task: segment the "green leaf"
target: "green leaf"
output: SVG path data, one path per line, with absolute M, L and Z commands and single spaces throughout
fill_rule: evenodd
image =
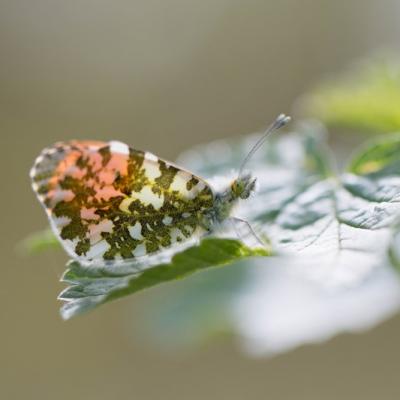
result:
M 376 57 L 343 73 L 337 78 L 319 85 L 310 93 L 304 97 L 300 103 L 300 108 L 305 115 L 318 118 L 331 126 L 338 126 L 356 129 L 361 132 L 365 131 L 380 132 L 388 132 L 400 130 L 400 110 L 398 106 L 400 102 L 400 61 L 395 57 Z
M 251 257 L 267 256 L 268 252 L 264 249 L 250 249 L 236 240 L 212 238 L 206 238 L 197 246 L 191 247 L 172 256 L 169 262 L 157 264 L 148 269 L 143 270 L 137 264 L 132 268 L 125 266 L 121 269 L 115 268 L 111 269 L 106 267 L 85 267 L 74 261 L 69 264 L 69 267 L 61 280 L 71 285 L 60 294 L 59 298 L 67 302 L 61 309 L 62 318 L 68 319 L 109 301 L 122 297 L 165 282 L 182 278 L 201 270 L 213 267 L 225 265 Z
M 400 135 L 390 135 L 384 140 L 378 140 L 371 143 L 361 151 L 350 163 L 349 171 L 338 176 L 320 180 L 309 186 L 281 207 L 273 220 L 264 226 L 264 231 L 271 239 L 273 249 L 277 252 L 294 255 L 298 266 L 307 265 L 307 270 L 329 284 L 349 285 L 357 282 L 373 269 L 380 266 L 385 259 L 393 232 L 393 225 L 400 214 Z M 256 221 L 261 216 L 255 216 Z
M 356 286 L 373 271 L 386 265 L 387 254 L 400 213 L 400 171 L 397 166 L 400 158 L 400 136 L 395 134 L 368 143 L 360 149 L 350 161 L 345 173 L 338 175 L 333 172 L 329 161 L 332 157 L 325 146 L 324 138 L 314 126 L 304 126 L 304 131 L 313 133 L 289 135 L 269 143 L 268 150 L 260 155 L 253 167 L 255 176 L 259 177 L 259 193 L 248 202 L 243 202 L 239 211 L 270 238 L 274 252 L 277 256 L 268 260 L 307 276 L 324 286 L 339 288 Z M 238 268 L 226 268 L 219 271 L 218 282 L 232 282 L 231 290 L 217 290 L 215 272 L 211 271 L 192 278 L 163 292 L 162 301 L 154 301 L 151 305 L 151 318 L 149 333 L 163 332 L 160 342 L 168 341 L 175 345 L 180 340 L 186 343 L 195 343 L 221 330 L 221 322 L 235 330 L 234 320 L 229 321 L 236 298 L 247 290 L 253 277 L 251 267 L 256 261 L 247 260 L 238 273 Z M 236 160 L 235 151 L 241 150 L 238 144 L 218 143 L 218 148 L 224 148 L 223 157 L 209 157 L 213 144 L 198 148 L 183 155 L 179 161 L 189 168 L 199 170 L 205 174 L 209 171 L 223 173 L 233 167 Z M 400 260 L 400 234 L 398 234 L 397 247 L 397 260 Z M 220 318 L 214 313 L 219 312 Z

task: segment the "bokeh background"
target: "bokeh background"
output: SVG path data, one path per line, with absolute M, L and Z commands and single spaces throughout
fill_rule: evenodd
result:
M 173 159 L 184 149 L 198 143 L 257 130 L 280 112 L 291 112 L 297 98 L 320 80 L 344 68 L 354 60 L 384 48 L 398 49 L 400 33 L 400 2 L 393 0 L 355 0 L 345 1 L 313 0 L 249 1 L 237 0 L 188 0 L 110 1 L 98 0 L 44 1 L 0 0 L 0 61 L 1 225 L 2 229 L 1 256 L 0 398 L 5 399 L 159 399 L 289 399 L 398 399 L 400 394 L 397 369 L 400 361 L 397 337 L 400 326 L 399 315 L 364 335 L 341 335 L 325 344 L 302 347 L 292 352 L 267 359 L 251 359 L 240 353 L 230 340 L 218 340 L 195 349 L 164 351 L 140 336 L 135 328 L 146 309 L 142 305 L 160 289 L 154 289 L 106 306 L 102 309 L 68 322 L 63 322 L 59 316 L 56 297 L 62 287 L 58 281 L 67 257 L 60 252 L 51 252 L 29 257 L 21 255 L 16 246 L 27 234 L 46 226 L 47 222 L 30 188 L 28 170 L 41 149 L 55 141 L 76 138 L 119 139 L 141 149 L 147 149 L 167 159 Z

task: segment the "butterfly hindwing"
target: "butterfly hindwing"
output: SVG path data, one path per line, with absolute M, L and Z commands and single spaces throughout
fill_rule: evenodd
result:
M 212 207 L 214 197 L 211 189 L 203 180 L 149 153 L 135 150 L 120 142 L 108 142 L 73 141 L 65 143 L 59 143 L 43 151 L 36 161 L 31 171 L 33 186 L 49 217 L 53 229 L 70 255 L 82 261 L 96 261 L 129 259 L 155 253 L 203 232 L 201 221 L 204 213 Z

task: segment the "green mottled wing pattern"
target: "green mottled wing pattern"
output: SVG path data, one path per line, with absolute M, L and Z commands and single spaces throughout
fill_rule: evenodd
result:
M 150 255 L 205 232 L 203 225 L 204 217 L 214 205 L 214 194 L 205 181 L 147 152 L 135 150 L 120 142 L 71 141 L 66 143 L 57 143 L 52 147 L 45 149 L 37 159 L 31 171 L 32 185 L 50 220 L 51 226 L 66 250 L 71 256 L 82 262 L 95 262 L 133 259 L 143 256 Z

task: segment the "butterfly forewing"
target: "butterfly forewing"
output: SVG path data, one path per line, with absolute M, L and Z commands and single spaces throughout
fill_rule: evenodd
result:
M 33 187 L 45 208 L 54 231 L 69 254 L 82 261 L 96 261 L 130 259 L 155 253 L 204 232 L 202 221 L 203 215 L 213 207 L 214 196 L 210 187 L 201 179 L 149 153 L 135 150 L 120 142 L 93 142 L 74 141 L 66 143 L 59 143 L 43 151 L 36 161 L 31 173 Z

